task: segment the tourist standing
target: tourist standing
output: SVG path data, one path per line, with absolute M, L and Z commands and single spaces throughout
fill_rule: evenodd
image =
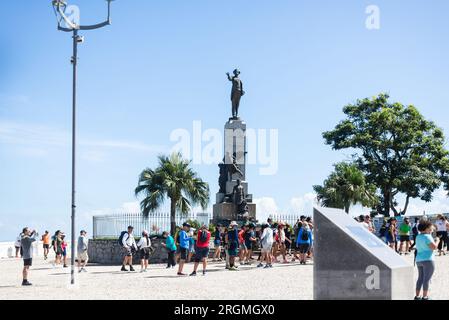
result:
M 50 247 L 50 236 L 49 231 L 45 231 L 45 233 L 43 234 L 41 239 L 43 243 L 43 246 L 44 260 L 47 260 Z
M 87 233 L 85 230 L 81 230 L 80 233 L 77 244 L 77 251 L 78 271 L 79 273 L 88 271 L 85 268 L 88 262 L 88 244 Z
M 247 255 L 247 248 L 245 244 L 245 235 L 248 230 L 248 225 L 243 225 L 241 229 L 238 233 L 239 249 L 239 261 L 240 265 L 244 265 Z
M 297 241 L 297 246 L 299 250 L 300 258 L 300 264 L 306 264 L 307 254 L 309 251 L 312 245 L 312 234 L 311 229 L 307 223 L 304 223 L 300 229 Z
M 222 234 L 221 230 L 221 226 L 222 225 L 218 224 L 215 229 L 214 236 L 214 249 L 215 249 L 213 257 L 213 261 L 222 261 L 221 256 L 222 243 L 221 238 Z
M 52 242 L 53 249 L 55 253 L 55 260 L 53 264 L 53 266 L 60 265 L 61 263 L 63 252 L 62 246 L 61 231 L 59 230 L 57 231 L 56 231 L 52 239 L 53 239 Z
M 254 228 L 255 230 L 255 225 L 252 223 L 250 223 L 245 234 L 244 238 L 245 242 L 245 246 L 247 249 L 246 259 L 246 263 L 244 264 L 248 265 L 251 264 L 253 249 L 254 243 L 255 243 L 257 239 L 256 238 Z
M 141 273 L 143 272 L 147 272 L 150 253 L 151 247 L 151 241 L 149 237 L 148 231 L 144 230 L 143 232 L 142 230 L 142 236 L 137 244 L 137 248 L 139 249 L 140 256 L 141 262 L 140 260 L 141 268 Z
M 386 240 L 389 246 L 396 251 L 397 251 L 396 245 L 397 247 L 396 229 L 396 225 L 397 221 L 395 217 L 389 219 L 388 230 L 386 237 Z
M 206 275 L 207 260 L 209 253 L 209 248 L 211 235 L 208 230 L 206 225 L 203 225 L 199 231 L 198 230 L 195 252 L 195 258 L 194 269 L 190 276 L 196 276 L 198 267 L 201 261 L 203 265 L 203 275 Z
M 191 262 L 193 257 L 195 254 L 195 237 L 197 233 L 196 229 L 192 228 L 191 229 L 189 233 L 190 238 L 189 241 L 189 250 L 188 257 L 186 262 L 189 263 Z
M 415 221 L 413 225 L 411 230 L 413 237 L 413 242 L 411 246 L 410 245 L 410 250 L 414 249 L 414 248 L 416 244 L 416 238 L 419 233 L 418 229 L 419 223 L 419 218 L 415 218 Z
M 68 268 L 67 261 L 67 249 L 68 245 L 66 241 L 65 240 L 65 235 L 63 232 L 61 235 L 61 246 L 63 261 L 63 268 Z
M 188 235 L 188 231 L 189 232 L 191 227 L 189 223 L 184 223 L 179 233 L 180 258 L 177 275 L 179 276 L 183 276 L 187 275 L 183 273 L 183 268 L 189 254 L 190 240 L 191 239 Z
M 432 237 L 433 227 L 432 223 L 428 221 L 421 221 L 419 225 L 419 234 L 416 239 L 416 263 L 419 275 L 416 285 L 416 293 L 415 300 L 429 300 L 429 284 L 435 270 L 434 255 L 434 250 L 436 250 L 441 241 L 438 237 L 434 240 Z M 423 290 L 423 295 L 421 299 L 421 290 Z
M 16 239 L 15 244 L 14 242 L 15 250 L 15 258 L 19 258 L 19 255 L 20 253 L 22 257 L 21 250 L 22 252 L 21 247 L 21 239 L 23 235 L 22 232 Z
M 261 247 L 261 251 L 262 255 L 261 260 L 258 266 L 256 267 L 263 267 L 263 262 L 266 261 L 266 264 L 264 268 L 268 268 L 272 267 L 272 255 L 271 255 L 273 243 L 274 241 L 273 237 L 273 233 L 271 229 L 268 224 L 263 224 L 262 227 L 260 239 Z
M 238 226 L 237 222 L 233 221 L 232 221 L 229 227 L 229 229 L 226 236 L 226 241 L 228 244 L 229 266 L 229 271 L 234 271 L 238 270 L 236 265 L 235 264 L 235 259 L 238 255 Z
M 399 229 L 399 238 L 400 242 L 399 247 L 399 254 L 405 253 L 403 254 L 407 255 L 409 253 L 410 247 L 410 236 L 411 226 L 410 222 L 408 218 L 404 218 L 403 222 L 400 224 Z M 404 243 L 405 245 L 405 251 L 403 251 Z
M 167 269 L 172 268 L 176 266 L 175 256 L 177 249 L 174 239 L 167 231 L 164 231 L 162 235 L 165 240 L 166 240 L 164 244 L 163 242 L 162 244 L 166 249 L 168 253 L 168 256 Z
M 129 271 L 133 272 L 135 271 L 133 267 L 133 254 L 137 251 L 137 247 L 133 233 L 133 226 L 128 226 L 127 231 L 122 232 L 121 237 L 122 237 L 121 242 L 123 248 L 124 254 L 124 258 L 122 266 L 121 271 L 126 272 L 127 272 L 126 266 L 129 265 L 130 267 Z
M 29 228 L 25 227 L 22 233 L 21 242 L 22 256 L 24 264 L 23 273 L 22 271 L 23 277 L 22 286 L 29 286 L 33 285 L 28 281 L 29 269 L 32 265 L 33 251 L 32 246 L 33 242 L 35 242 L 38 235 L 35 230 L 31 231 Z
M 443 215 L 438 215 L 436 223 L 435 222 L 436 228 L 436 234 L 438 238 L 440 238 L 439 244 L 438 245 L 438 249 L 439 255 L 440 257 L 443 253 L 445 256 L 444 246 L 447 240 L 448 232 L 447 233 L 449 223 Z
M 287 256 L 291 254 L 292 240 L 292 234 L 290 225 L 287 223 L 286 222 L 284 230 L 285 234 L 285 246 L 286 254 Z

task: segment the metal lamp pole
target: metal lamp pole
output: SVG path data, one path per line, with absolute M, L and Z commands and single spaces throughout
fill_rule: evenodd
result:
M 110 16 L 111 10 L 111 2 L 115 0 L 107 0 L 108 12 L 107 20 L 99 24 L 82 26 L 71 20 L 66 16 L 65 11 L 67 7 L 67 2 L 60 0 L 53 0 L 52 3 L 55 13 L 58 19 L 58 30 L 60 31 L 73 33 L 73 54 L 71 61 L 73 68 L 73 85 L 72 108 L 72 169 L 71 214 L 71 243 L 72 241 L 71 250 L 71 284 L 75 284 L 75 216 L 76 210 L 75 197 L 76 183 L 75 185 L 76 177 L 76 109 L 77 73 L 78 51 L 78 44 L 83 42 L 84 38 L 78 34 L 78 30 L 92 30 L 102 28 L 111 24 L 111 20 Z M 66 27 L 62 26 L 65 22 Z

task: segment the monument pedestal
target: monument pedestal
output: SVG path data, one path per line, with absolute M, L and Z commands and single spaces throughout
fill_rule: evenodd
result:
M 237 206 L 233 203 L 218 203 L 213 206 L 213 223 L 216 224 L 225 221 L 235 221 L 239 220 L 237 213 Z M 252 203 L 247 204 L 248 208 L 249 218 L 254 218 L 255 220 L 256 214 L 256 204 Z

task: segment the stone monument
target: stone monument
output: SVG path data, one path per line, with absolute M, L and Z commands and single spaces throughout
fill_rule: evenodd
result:
M 248 184 L 246 180 L 246 150 L 247 145 L 246 132 L 247 125 L 238 115 L 241 97 L 246 93 L 243 90 L 243 83 L 239 77 L 240 71 L 236 69 L 232 78 L 227 72 L 228 80 L 232 82 L 231 100 L 232 104 L 232 117 L 225 123 L 224 130 L 224 157 L 222 163 L 219 164 L 219 191 L 216 195 L 216 202 L 213 208 L 213 221 L 216 223 L 222 221 L 255 219 L 256 213 L 256 206 L 252 201 L 252 196 L 248 191 Z
M 405 260 L 376 236 L 370 232 L 361 224 L 357 222 L 342 210 L 326 208 L 314 208 L 314 300 L 412 300 L 414 296 L 414 277 L 413 266 Z

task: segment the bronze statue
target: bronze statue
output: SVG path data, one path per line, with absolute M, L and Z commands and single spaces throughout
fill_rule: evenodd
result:
M 225 159 L 223 159 L 223 162 L 219 164 L 219 173 L 220 171 L 219 178 L 219 193 L 221 193 L 225 194 L 226 192 L 226 184 L 228 177 L 227 166 L 225 163 Z
M 240 210 L 241 205 L 242 205 L 246 198 L 244 192 L 244 188 L 241 184 L 241 180 L 237 180 L 237 185 L 234 187 L 233 192 L 234 203 Z
M 237 68 L 233 72 L 234 76 L 231 77 L 229 73 L 227 73 L 228 79 L 228 80 L 232 82 L 231 100 L 232 102 L 232 116 L 234 119 L 238 119 L 238 113 L 240 102 L 242 96 L 245 95 L 245 91 L 243 89 L 243 84 L 240 78 L 239 79 L 240 72 Z
M 227 180 L 231 181 L 232 180 L 232 176 L 237 173 L 239 174 L 241 178 L 244 178 L 244 174 L 243 173 L 240 169 L 236 159 L 236 154 L 234 153 L 235 154 L 231 157 L 229 152 L 226 153 L 224 164 L 225 163 L 227 167 L 227 172 L 229 175 L 229 179 Z

